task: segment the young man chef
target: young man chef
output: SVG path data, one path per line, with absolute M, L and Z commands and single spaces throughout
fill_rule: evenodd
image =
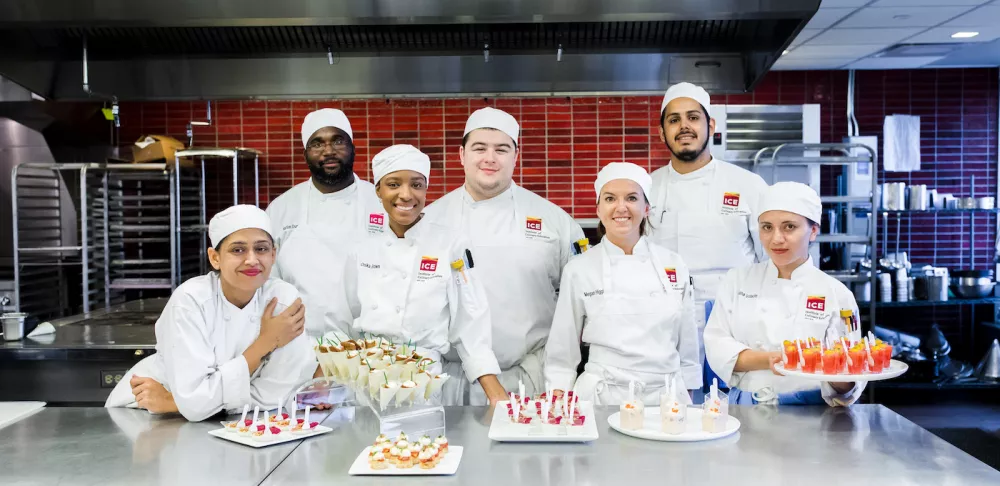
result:
M 581 228 L 562 208 L 512 182 L 518 156 L 519 125 L 511 115 L 501 110 L 487 107 L 477 110 L 468 118 L 459 154 L 466 176 L 464 185 L 441 198 L 426 209 L 427 217 L 444 224 L 456 226 L 470 239 L 475 259 L 473 263 L 487 294 L 491 316 L 493 349 L 502 369 L 500 380 L 506 390 L 515 390 L 522 381 L 527 393 L 532 395 L 545 389 L 542 370 L 543 350 L 552 321 L 563 267 L 574 253 L 573 243 L 585 238 Z M 478 383 L 464 392 L 469 395 L 468 404 L 484 405 L 486 398 Z
M 757 226 L 758 200 L 767 185 L 759 175 L 712 157 L 709 146 L 715 130 L 715 120 L 709 116 L 710 98 L 704 89 L 689 83 L 678 83 L 667 90 L 661 105 L 659 136 L 671 153 L 670 164 L 652 173 L 651 219 L 653 223 L 652 241 L 680 254 L 690 269 L 693 281 L 697 323 L 702 333 L 707 319 L 706 303 L 713 300 L 720 281 L 728 270 L 763 260 L 767 257 L 761 248 Z
M 353 320 L 347 302 L 342 300 L 344 295 L 342 277 L 347 253 L 353 244 L 367 234 L 380 234 L 387 231 L 385 212 L 372 184 L 357 177 L 353 172 L 355 149 L 351 124 L 341 110 L 326 108 L 309 113 L 303 121 L 301 131 L 305 160 L 312 177 L 288 190 L 269 205 L 267 211 L 273 222 L 278 254 L 273 276 L 294 285 L 299 291 L 306 309 L 306 333 L 314 339 L 330 331 L 346 331 Z

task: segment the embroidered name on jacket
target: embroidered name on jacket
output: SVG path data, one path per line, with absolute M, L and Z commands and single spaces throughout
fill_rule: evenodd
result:
M 438 265 L 438 258 L 431 256 L 422 256 L 418 268 L 417 281 L 420 282 L 436 278 L 442 278 L 442 276 L 436 273 Z
M 369 269 L 376 270 L 380 268 L 380 264 L 374 264 L 365 262 L 361 262 L 359 263 L 361 267 Z
M 589 292 L 583 292 L 583 296 L 586 297 L 591 297 L 597 295 L 603 295 L 605 290 L 601 289 L 597 289 Z
M 750 299 L 754 299 L 758 298 L 758 294 L 749 294 L 743 291 L 738 291 L 738 296 L 742 298 Z

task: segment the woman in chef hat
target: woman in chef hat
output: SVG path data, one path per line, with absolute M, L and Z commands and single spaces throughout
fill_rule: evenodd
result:
M 598 198 L 597 211 L 602 241 L 589 251 L 572 259 L 564 268 L 557 305 L 546 348 L 545 375 L 548 386 L 557 390 L 575 389 L 581 400 L 595 399 L 602 404 L 616 405 L 628 399 L 629 382 L 636 381 L 642 391 L 636 398 L 648 404 L 658 404 L 660 391 L 668 378 L 689 390 L 702 387 L 702 372 L 699 360 L 698 329 L 695 321 L 692 291 L 688 269 L 678 254 L 650 242 L 647 237 L 651 176 L 642 168 L 632 163 L 611 163 L 601 170 L 594 185 Z M 590 354 L 584 372 L 577 377 L 581 342 L 589 344 Z
M 264 211 L 252 205 L 237 205 L 220 212 L 209 221 L 209 236 L 213 247 L 206 249 L 214 272 L 187 280 L 175 290 L 155 325 L 157 353 L 140 361 L 123 377 L 106 402 L 107 407 L 126 406 L 144 408 L 154 413 L 179 412 L 190 421 L 203 420 L 221 411 L 239 411 L 246 405 L 272 408 L 318 371 L 314 355 L 303 333 L 304 309 L 294 287 L 278 279 L 268 279 L 275 257 L 270 219 Z
M 730 271 L 721 284 L 704 336 L 707 360 L 714 371 L 732 387 L 730 403 L 812 404 L 849 405 L 858 399 L 866 383 L 826 383 L 779 376 L 771 367 L 782 359 L 783 340 L 847 336 L 848 331 L 840 317 L 840 310 L 851 310 L 857 317 L 858 307 L 853 295 L 841 282 L 819 270 L 809 256 L 809 245 L 817 238 L 822 209 L 820 196 L 807 185 L 795 182 L 778 182 L 763 192 L 758 220 L 761 240 L 770 260 Z M 859 329 L 849 336 L 856 340 L 860 338 Z
M 348 259 L 345 278 L 348 299 L 355 319 L 352 326 L 352 334 L 375 334 L 399 343 L 414 345 L 419 356 L 432 358 L 436 363 L 429 371 L 433 374 L 440 373 L 442 358 L 454 345 L 463 365 L 447 367 L 448 374 L 463 375 L 471 382 L 478 380 L 492 404 L 505 399 L 506 394 L 497 377 L 500 369 L 491 345 L 491 320 L 485 295 L 471 268 L 474 264 L 465 239 L 453 228 L 422 220 L 430 173 L 430 158 L 412 145 L 399 144 L 383 149 L 371 160 L 377 192 L 388 216 L 390 232 L 372 236 L 361 243 Z M 458 383 L 462 376 L 454 376 L 444 384 L 443 404 L 462 405 Z M 400 380 L 411 379 L 401 375 Z

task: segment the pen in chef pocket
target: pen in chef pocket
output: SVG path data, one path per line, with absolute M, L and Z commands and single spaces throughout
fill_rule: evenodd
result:
M 470 269 L 474 268 L 474 261 L 470 250 L 469 249 L 465 249 L 465 253 L 466 259 L 468 262 L 468 268 Z

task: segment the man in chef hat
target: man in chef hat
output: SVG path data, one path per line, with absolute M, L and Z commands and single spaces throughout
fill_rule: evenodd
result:
M 331 331 L 347 332 L 353 319 L 343 295 L 342 275 L 349 247 L 366 234 L 387 232 L 387 219 L 372 184 L 357 177 L 353 172 L 355 155 L 354 136 L 350 122 L 342 110 L 326 108 L 309 113 L 302 122 L 301 133 L 304 159 L 312 177 L 290 189 L 273 201 L 267 209 L 273 224 L 278 255 L 273 275 L 288 282 L 299 290 L 306 308 L 306 331 L 313 339 Z
M 653 241 L 680 254 L 690 269 L 694 285 L 696 314 L 699 330 L 703 331 L 719 283 L 728 270 L 766 259 L 766 255 L 761 247 L 757 225 L 758 199 L 768 186 L 759 175 L 713 157 L 709 148 L 715 129 L 715 120 L 711 118 L 710 95 L 701 87 L 685 82 L 673 85 L 666 92 L 661 105 L 659 137 L 671 152 L 669 165 L 652 172 L 653 182 L 650 217 L 655 229 L 652 236 Z
M 487 107 L 476 111 L 468 118 L 458 155 L 464 167 L 466 177 L 463 185 L 427 207 L 426 216 L 458 228 L 470 238 L 475 259 L 472 263 L 486 289 L 492 324 L 493 349 L 502 370 L 500 380 L 506 390 L 517 390 L 520 381 L 525 385 L 525 393 L 531 395 L 545 390 L 542 371 L 543 351 L 554 312 L 562 268 L 574 253 L 574 243 L 584 238 L 582 229 L 565 211 L 547 200 L 515 184 L 512 179 L 518 156 L 519 126 L 513 116 L 501 110 Z M 469 404 L 484 405 L 488 402 L 481 387 L 475 383 L 467 392 Z

